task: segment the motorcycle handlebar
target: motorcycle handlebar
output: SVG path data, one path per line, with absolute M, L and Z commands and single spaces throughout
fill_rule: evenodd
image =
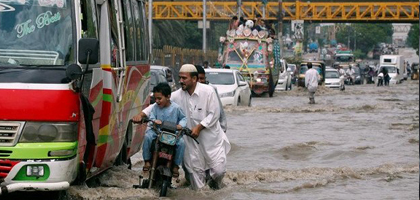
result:
M 192 135 L 192 131 L 191 130 L 187 128 L 183 128 L 182 130 L 183 134 L 184 134 L 190 137 L 198 144 L 199 144 L 198 140 Z
M 190 137 L 196 142 L 198 143 L 196 144 L 199 144 L 198 140 L 192 135 L 192 131 L 191 130 L 187 128 L 183 128 L 181 131 L 181 133 L 182 133 L 188 136 L 189 137 Z M 137 122 L 133 120 L 129 120 L 134 123 L 139 123 L 139 124 L 151 122 L 154 124 L 156 123 L 154 121 L 147 118 L 142 118 L 142 120 L 141 121 L 137 121 Z

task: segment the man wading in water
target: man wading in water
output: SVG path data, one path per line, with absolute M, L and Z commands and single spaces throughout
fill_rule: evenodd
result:
M 184 137 L 185 146 L 184 161 L 184 165 L 186 169 L 186 178 L 190 181 L 192 189 L 196 190 L 202 188 L 208 182 L 210 187 L 214 189 L 220 189 L 222 186 L 222 180 L 226 172 L 227 154 L 230 150 L 230 145 L 229 141 L 219 123 L 220 111 L 218 99 L 214 90 L 211 86 L 199 83 L 197 70 L 195 66 L 191 64 L 184 64 L 179 71 L 180 83 L 182 88 L 172 93 L 171 100 L 179 105 L 183 110 L 187 118 L 187 127 L 192 130 L 192 135 L 198 139 L 199 143 L 198 145 L 192 138 Z
M 305 74 L 305 85 L 309 92 L 309 104 L 315 104 L 314 96 L 318 86 L 318 81 L 320 80 L 320 76 L 316 70 L 312 68 L 312 64 L 313 63 L 309 62 L 307 64 L 308 69 Z

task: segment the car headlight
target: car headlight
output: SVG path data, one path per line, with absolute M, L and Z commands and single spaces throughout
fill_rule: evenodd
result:
M 27 122 L 24 128 L 21 136 L 19 141 L 25 143 L 48 142 L 73 142 L 77 140 L 77 127 L 78 127 L 76 122 L 67 123 L 67 122 L 60 123 L 38 122 Z
M 360 79 L 360 76 L 357 76 L 356 79 Z
M 231 91 L 233 92 L 229 92 L 220 94 L 221 99 L 223 97 L 233 97 L 235 95 L 235 91 Z

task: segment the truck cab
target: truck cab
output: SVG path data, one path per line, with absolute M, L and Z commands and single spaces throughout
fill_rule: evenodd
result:
M 386 69 L 389 75 L 390 79 L 390 84 L 394 84 L 401 83 L 404 78 L 404 74 L 406 73 L 406 66 L 404 63 L 404 57 L 400 55 L 383 55 L 381 56 L 380 57 L 380 65 L 379 72 L 381 72 L 385 69 Z
M 338 69 L 339 66 L 346 65 L 354 64 L 355 63 L 355 59 L 354 56 L 351 51 L 337 51 L 334 56 L 334 61 L 333 68 Z

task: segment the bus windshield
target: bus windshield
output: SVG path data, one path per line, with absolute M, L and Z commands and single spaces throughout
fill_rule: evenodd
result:
M 73 63 L 70 59 L 73 59 L 73 34 L 71 14 L 71 5 L 70 0 L 56 0 L 52 1 L 48 0 L 0 0 L 0 66 L 11 65 L 63 65 Z

